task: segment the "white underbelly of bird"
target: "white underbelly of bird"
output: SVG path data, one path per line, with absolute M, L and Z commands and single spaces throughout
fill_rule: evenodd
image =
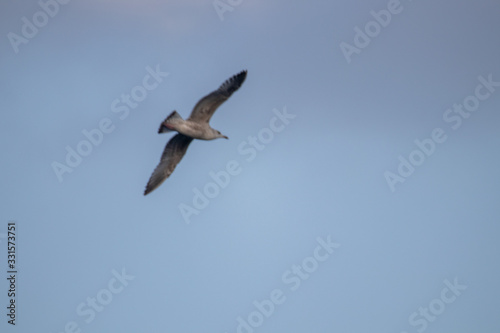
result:
M 174 110 L 165 120 L 160 126 L 159 133 L 164 133 L 174 131 L 185 135 L 190 137 L 194 139 L 207 140 L 212 140 L 218 138 L 223 138 L 228 139 L 227 136 L 222 135 L 220 132 L 214 129 L 209 126 L 208 122 L 204 123 L 197 122 L 189 120 L 185 120 Z

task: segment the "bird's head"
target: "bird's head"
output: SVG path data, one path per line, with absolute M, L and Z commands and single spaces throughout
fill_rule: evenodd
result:
M 221 133 L 220 131 L 216 131 L 216 138 L 221 138 L 228 139 L 228 137 L 222 134 Z

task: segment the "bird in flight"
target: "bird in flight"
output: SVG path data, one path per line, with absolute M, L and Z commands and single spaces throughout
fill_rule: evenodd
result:
M 193 139 L 210 140 L 221 138 L 229 139 L 217 130 L 210 127 L 209 122 L 216 109 L 232 95 L 244 83 L 247 73 L 246 69 L 228 79 L 216 90 L 199 100 L 193 109 L 189 117 L 185 120 L 174 110 L 161 124 L 158 133 L 165 133 L 174 131 L 179 132 L 169 140 L 165 148 L 161 157 L 160 162 L 153 172 L 145 188 L 144 195 L 146 195 L 154 190 L 162 184 L 172 173 L 177 165 L 185 154 L 189 145 Z

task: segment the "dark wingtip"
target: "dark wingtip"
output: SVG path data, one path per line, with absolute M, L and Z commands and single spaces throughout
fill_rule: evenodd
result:
M 239 89 L 245 80 L 247 75 L 247 70 L 244 70 L 239 73 L 234 75 L 229 79 L 222 84 L 220 88 L 221 89 L 225 89 L 227 94 L 229 94 L 229 96 L 234 92 Z
M 239 73 L 236 76 L 241 85 L 246 78 L 247 74 L 247 70 L 245 70 L 247 69 L 243 70 Z
M 144 196 L 145 196 L 153 191 L 156 188 L 151 188 L 150 183 L 150 181 L 148 181 L 147 185 L 145 187 L 144 192 Z

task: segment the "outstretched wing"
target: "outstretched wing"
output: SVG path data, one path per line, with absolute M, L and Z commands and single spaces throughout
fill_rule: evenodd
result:
M 195 106 L 188 120 L 196 122 L 207 122 L 207 124 L 217 108 L 232 95 L 232 93 L 239 89 L 245 79 L 247 74 L 247 70 L 245 70 L 233 76 L 227 80 L 216 90 L 201 99 Z
M 189 145 L 193 139 L 192 138 L 179 133 L 169 140 L 162 154 L 160 162 L 154 171 L 149 180 L 144 193 L 146 195 L 155 189 L 165 181 L 171 174 L 186 152 Z

